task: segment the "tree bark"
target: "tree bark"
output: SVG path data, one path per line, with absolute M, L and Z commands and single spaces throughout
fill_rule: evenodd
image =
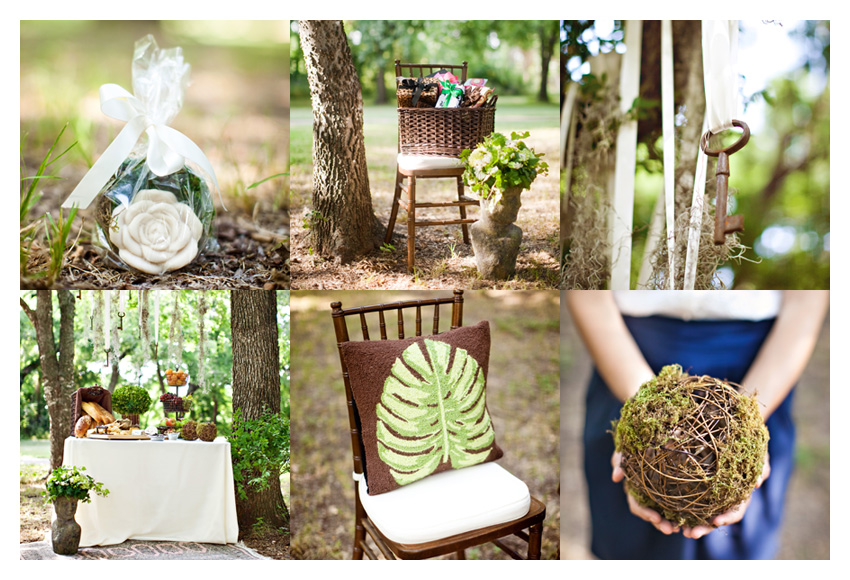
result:
M 248 420 L 260 418 L 264 412 L 280 413 L 280 383 L 276 295 L 274 291 L 232 290 L 231 295 L 231 337 L 233 349 L 233 412 L 240 411 L 242 418 Z M 276 528 L 286 525 L 289 517 L 276 474 L 272 474 L 274 479 L 265 490 L 248 490 L 248 499 L 242 500 L 237 493 L 237 515 L 241 531 L 247 531 L 259 520 Z
M 382 235 L 381 227 L 373 213 L 363 135 L 363 108 L 361 88 L 341 21 L 324 21 L 302 20 L 299 24 L 301 46 L 303 50 L 313 106 L 313 207 L 309 220 L 313 249 L 322 257 L 348 262 L 371 252 Z
M 20 304 L 35 328 L 40 359 L 45 400 L 47 405 L 50 424 L 50 464 L 52 470 L 62 465 L 64 450 L 64 440 L 69 435 L 72 418 L 70 397 L 74 391 L 75 383 L 74 357 L 75 353 L 73 328 L 75 308 L 75 302 L 72 292 L 65 290 L 58 290 L 58 296 L 60 312 L 59 349 L 57 353 L 53 327 L 53 311 L 52 292 L 47 290 L 38 290 L 36 298 L 36 308 L 34 312 L 22 298 Z

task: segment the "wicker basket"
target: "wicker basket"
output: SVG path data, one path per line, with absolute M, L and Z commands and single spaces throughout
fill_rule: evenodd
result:
M 178 413 L 185 412 L 183 408 L 182 403 L 178 406 L 173 400 L 169 400 L 165 401 L 162 401 L 165 414 L 166 413 Z
M 399 124 L 399 146 L 401 154 L 458 157 L 464 149 L 472 149 L 493 132 L 495 120 L 495 107 L 475 108 L 398 108 Z

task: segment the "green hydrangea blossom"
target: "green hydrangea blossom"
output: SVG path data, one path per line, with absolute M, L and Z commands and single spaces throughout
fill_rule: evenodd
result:
M 548 164 L 542 160 L 543 154 L 539 154 L 527 146 L 523 140 L 529 136 L 528 132 L 520 133 L 512 132 L 509 139 L 501 133 L 493 133 L 473 150 L 466 149 L 459 156 L 465 167 L 463 176 L 464 182 L 472 192 L 484 199 L 490 199 L 491 203 L 497 203 L 501 200 L 502 194 L 508 187 L 519 187 L 524 190 L 529 188 L 538 175 L 548 174 Z

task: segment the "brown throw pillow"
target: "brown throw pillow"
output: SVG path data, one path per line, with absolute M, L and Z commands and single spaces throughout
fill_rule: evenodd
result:
M 396 340 L 346 342 L 341 347 L 360 420 L 365 452 L 365 472 L 369 495 L 375 495 L 393 490 L 432 474 L 495 460 L 503 455 L 497 444 L 485 398 L 490 346 L 489 324 L 485 321 L 473 326 L 463 327 L 437 335 Z

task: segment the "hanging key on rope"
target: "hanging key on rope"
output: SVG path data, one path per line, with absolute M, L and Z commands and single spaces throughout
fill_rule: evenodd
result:
M 718 245 L 725 244 L 726 234 L 743 231 L 743 215 L 727 216 L 728 182 L 730 174 L 729 161 L 729 156 L 743 148 L 748 142 L 750 135 L 749 127 L 743 121 L 733 120 L 733 126 L 741 128 L 743 132 L 740 138 L 730 146 L 718 149 L 710 149 L 711 131 L 706 132 L 701 139 L 700 147 L 705 154 L 717 158 L 716 171 L 716 197 L 714 243 Z

